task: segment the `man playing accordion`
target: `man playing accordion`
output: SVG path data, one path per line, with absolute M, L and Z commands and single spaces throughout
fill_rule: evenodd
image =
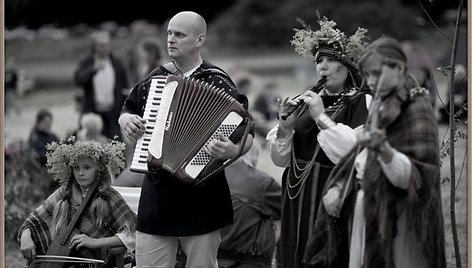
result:
M 141 196 L 139 203 L 136 242 L 136 255 L 137 267 L 174 267 L 179 241 L 187 257 L 187 263 L 199 267 L 217 267 L 216 255 L 220 242 L 220 229 L 233 221 L 231 197 L 224 171 L 219 172 L 200 185 L 196 186 L 177 179 L 168 171 L 161 169 L 155 173 L 147 173 L 143 182 Z M 143 135 L 146 121 L 142 118 L 150 85 L 150 81 L 153 76 L 179 75 L 197 79 L 222 89 L 248 109 L 248 98 L 240 93 L 229 76 L 221 69 L 203 60 L 200 51 L 205 42 L 207 29 L 205 20 L 197 13 L 186 11 L 177 14 L 170 20 L 167 31 L 167 50 L 172 61 L 157 68 L 134 87 L 124 104 L 119 121 L 125 140 L 133 142 Z M 235 158 L 240 152 L 240 145 L 220 134 L 218 139 L 214 139 L 206 146 L 206 152 L 212 157 L 223 160 Z M 244 145 L 242 153 L 247 152 L 252 144 L 254 131 L 252 127 Z

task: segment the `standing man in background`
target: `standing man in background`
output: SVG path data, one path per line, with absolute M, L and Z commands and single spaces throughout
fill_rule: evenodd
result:
M 120 129 L 117 122 L 125 97 L 124 93 L 129 88 L 127 74 L 122 61 L 112 54 L 110 46 L 111 38 L 109 32 L 103 31 L 96 31 L 91 37 L 93 42 L 91 53 L 82 60 L 80 62 L 75 72 L 74 77 L 76 84 L 83 88 L 83 97 L 81 114 L 93 112 L 99 114 L 103 120 L 103 129 L 102 133 L 112 140 L 115 136 L 121 137 Z
M 202 184 L 198 186 L 188 184 L 181 181 L 165 170 L 161 169 L 155 173 L 147 173 L 144 179 L 139 203 L 138 216 L 136 259 L 137 267 L 174 267 L 176 263 L 176 257 L 179 241 L 187 257 L 187 267 L 196 267 L 217 268 L 217 251 L 221 241 L 220 232 L 221 228 L 232 223 L 233 219 L 233 213 L 230 193 L 224 171 L 219 172 Z M 167 50 L 172 61 L 156 68 L 144 79 L 133 88 L 124 105 L 119 121 L 124 139 L 131 143 L 143 135 L 145 122 L 142 118 L 150 85 L 151 77 L 155 75 L 178 75 L 194 78 L 213 85 L 224 90 L 238 101 L 247 109 L 248 105 L 248 98 L 239 92 L 230 77 L 220 68 L 202 60 L 201 51 L 206 39 L 207 27 L 204 18 L 195 12 L 185 11 L 177 14 L 170 20 L 167 30 Z M 239 144 L 235 144 L 225 137 L 221 136 L 209 142 L 207 153 L 213 157 L 220 159 L 232 159 L 238 154 Z M 246 140 L 244 153 L 248 151 L 252 144 L 254 129 Z

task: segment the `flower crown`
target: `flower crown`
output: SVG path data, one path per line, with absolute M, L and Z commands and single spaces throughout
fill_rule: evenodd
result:
M 61 139 L 60 143 L 54 142 L 47 145 L 47 163 L 48 173 L 52 174 L 55 180 L 59 182 L 62 185 L 67 182 L 72 176 L 72 167 L 77 160 L 89 157 L 95 161 L 99 161 L 109 172 L 115 175 L 119 174 L 125 166 L 125 160 L 123 152 L 125 149 L 125 144 L 116 140 L 112 140 L 108 143 L 103 144 L 95 141 L 79 141 L 75 142 L 75 137 L 71 136 L 66 140 Z
M 301 19 L 297 19 L 302 25 L 304 29 L 294 29 L 295 31 L 291 44 L 295 47 L 295 51 L 307 59 L 315 62 L 318 54 L 323 53 L 328 54 L 335 57 L 342 62 L 357 67 L 357 61 L 362 51 L 367 44 L 366 29 L 359 27 L 353 36 L 348 37 L 341 31 L 336 28 L 337 23 L 323 16 L 321 19 L 319 12 L 316 12 L 320 29 L 315 31 Z

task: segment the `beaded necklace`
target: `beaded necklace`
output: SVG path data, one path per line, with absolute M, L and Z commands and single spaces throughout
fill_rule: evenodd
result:
M 317 145 L 312 159 L 308 163 L 307 161 L 303 167 L 299 167 L 298 161 L 295 156 L 293 145 L 292 146 L 292 167 L 293 175 L 297 180 L 293 185 L 291 182 L 289 177 L 287 177 L 287 181 L 286 185 L 287 189 L 287 193 L 290 200 L 292 200 L 296 198 L 304 187 L 304 185 L 315 163 L 315 160 L 321 146 Z M 294 195 L 291 194 L 291 190 L 297 187 L 296 191 Z
M 290 177 L 287 177 L 287 184 L 286 182 L 287 193 L 290 200 L 297 198 L 303 188 L 308 177 L 315 163 L 315 160 L 319 152 L 320 147 L 317 143 L 312 159 L 308 162 L 302 161 L 300 164 L 304 162 L 305 166 L 300 166 L 298 161 L 295 155 L 294 148 L 292 142 L 292 159 L 291 163 L 293 175 L 296 180 L 294 183 L 291 182 Z M 342 111 L 347 100 L 357 92 L 355 88 L 350 88 L 349 90 L 345 90 L 337 95 L 340 97 L 331 105 L 325 108 L 325 113 L 329 115 L 333 119 L 337 117 Z M 324 87 L 319 94 L 323 96 L 324 95 L 328 95 Z M 306 104 L 300 114 L 307 108 Z M 292 195 L 290 190 L 295 190 L 295 193 Z
M 326 113 L 331 116 L 332 119 L 336 118 L 342 110 L 343 107 L 344 109 L 344 105 L 349 98 L 350 97 L 354 95 L 357 91 L 354 87 L 353 87 L 348 90 L 343 90 L 341 93 L 337 94 L 339 97 L 334 103 L 326 108 L 325 109 L 325 113 Z M 326 93 L 326 89 L 323 89 L 320 93 L 320 95 L 329 95 Z
M 87 196 L 89 190 L 88 188 L 84 188 L 81 186 L 79 186 L 79 191 L 78 191 L 81 197 L 81 201 L 82 200 Z M 71 206 L 74 211 L 81 205 L 81 202 L 77 202 L 71 198 Z
M 82 199 L 85 198 L 85 197 L 87 194 L 89 190 L 89 188 L 83 188 L 82 186 L 80 187 Z

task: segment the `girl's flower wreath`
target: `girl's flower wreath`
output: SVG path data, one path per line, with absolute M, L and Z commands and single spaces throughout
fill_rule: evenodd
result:
M 72 176 L 72 167 L 77 160 L 89 157 L 103 164 L 106 169 L 113 175 L 117 175 L 125 168 L 125 160 L 123 152 L 125 148 L 125 144 L 116 140 L 110 140 L 110 142 L 104 144 L 93 141 L 79 141 L 75 142 L 75 137 L 73 136 L 66 140 L 62 139 L 59 143 L 53 142 L 47 145 L 47 164 L 48 172 L 53 175 L 54 179 L 62 185 L 66 184 Z

